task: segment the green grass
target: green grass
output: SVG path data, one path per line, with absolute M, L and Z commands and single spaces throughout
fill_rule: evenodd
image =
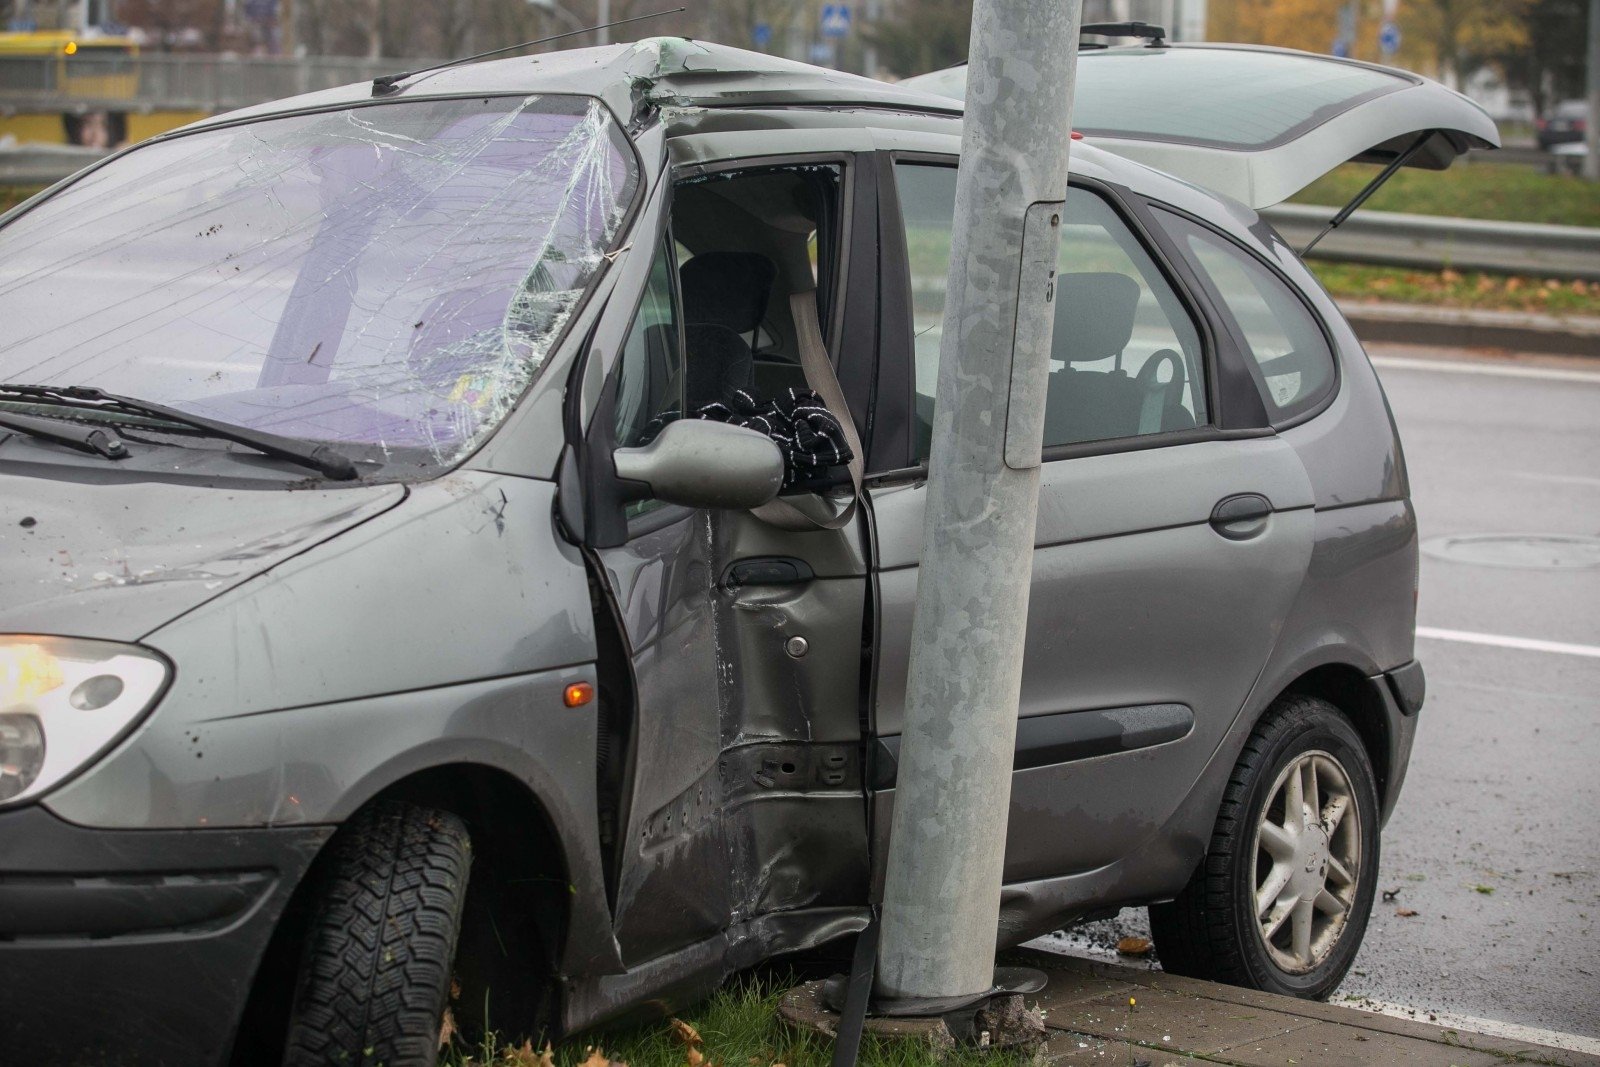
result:
M 0 186 L 0 214 L 8 210 L 39 191 L 41 187 Z
M 554 1067 L 605 1067 L 605 1062 L 640 1067 L 828 1067 L 832 1048 L 832 1040 L 813 1033 L 799 1033 L 783 1025 L 776 1016 L 779 996 L 797 979 L 765 980 L 748 978 L 729 983 L 714 995 L 677 1016 L 696 1030 L 704 1043 L 696 1049 L 704 1061 L 691 1058 L 688 1047 L 668 1020 L 643 1026 L 587 1034 L 552 1049 Z M 868 1036 L 863 1042 L 859 1061 L 862 1067 L 1002 1067 L 1009 1059 L 967 1050 L 939 1056 L 930 1048 L 912 1041 L 888 1041 Z M 471 1048 L 454 1041 L 441 1057 L 442 1067 L 482 1067 L 496 1063 L 505 1067 L 539 1067 L 541 1060 L 532 1043 L 519 1049 L 502 1046 L 492 1037 Z
M 1600 185 L 1574 176 L 1546 174 L 1529 166 L 1484 164 L 1459 164 L 1444 172 L 1407 169 L 1398 173 L 1364 206 L 1364 210 L 1402 212 L 1520 222 L 1549 223 L 1600 227 Z M 1296 203 L 1341 205 L 1351 200 L 1378 171 L 1375 166 L 1346 163 L 1291 198 Z
M 1335 298 L 1346 303 L 1381 302 L 1600 316 L 1600 283 L 1550 280 L 1489 274 L 1477 272 L 1430 271 L 1314 261 L 1308 264 Z

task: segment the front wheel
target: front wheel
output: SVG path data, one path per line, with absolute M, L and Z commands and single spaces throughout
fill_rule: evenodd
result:
M 305 947 L 288 1032 L 285 1067 L 382 1065 L 386 1067 L 432 1067 L 437 1058 L 441 1021 L 446 1006 L 471 857 L 469 834 L 461 820 L 449 812 L 389 801 L 360 812 L 336 835 Z
M 1378 800 L 1371 760 L 1352 724 L 1334 705 L 1310 696 L 1284 697 L 1269 710 L 1248 741 L 1227 787 L 1207 855 L 1176 900 L 1149 908 L 1153 936 L 1162 966 L 1170 972 L 1310 999 L 1323 999 L 1339 986 L 1360 947 L 1375 893 L 1379 853 Z

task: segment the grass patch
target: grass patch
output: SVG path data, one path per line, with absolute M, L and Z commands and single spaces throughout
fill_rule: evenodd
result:
M 586 1034 L 553 1048 L 551 1061 L 555 1067 L 605 1067 L 604 1061 L 636 1067 L 825 1067 L 831 1059 L 832 1039 L 789 1029 L 778 1021 L 777 1006 L 780 995 L 800 979 L 747 978 L 734 981 L 677 1017 L 697 1031 L 703 1043 L 692 1051 L 669 1021 Z M 909 1041 L 889 1041 L 868 1036 L 863 1041 L 859 1061 L 862 1067 L 996 1067 L 1009 1061 L 992 1053 L 959 1050 L 939 1057 L 931 1048 Z M 541 1057 L 532 1045 L 511 1049 L 490 1036 L 474 1047 L 455 1041 L 441 1056 L 442 1067 L 540 1067 Z
M 1474 272 L 1428 271 L 1312 260 L 1308 264 L 1334 297 L 1345 303 L 1381 302 L 1600 316 L 1600 282 L 1548 280 Z
M 1495 220 L 1600 227 L 1600 185 L 1571 175 L 1547 174 L 1529 166 L 1461 163 L 1444 172 L 1402 169 L 1362 209 Z M 1349 202 L 1378 172 L 1377 166 L 1345 163 L 1293 197 L 1293 203 L 1339 205 Z
M 40 191 L 41 187 L 0 186 L 0 213 L 5 212 Z

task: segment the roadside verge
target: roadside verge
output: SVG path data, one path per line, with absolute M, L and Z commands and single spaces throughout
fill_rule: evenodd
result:
M 1600 358 L 1600 317 L 1541 314 L 1537 312 L 1470 309 L 1382 303 L 1341 302 L 1340 307 L 1362 342 L 1389 342 L 1449 348 L 1491 349 Z

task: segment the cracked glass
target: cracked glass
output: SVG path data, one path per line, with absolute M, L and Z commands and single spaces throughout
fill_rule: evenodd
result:
M 335 443 L 354 457 L 429 468 L 459 461 L 492 430 L 532 382 L 618 239 L 639 180 L 634 156 L 606 108 L 590 98 L 546 95 L 403 102 L 273 118 L 152 143 L 79 180 L 0 229 L 0 381 L 92 386 L 284 436 Z

